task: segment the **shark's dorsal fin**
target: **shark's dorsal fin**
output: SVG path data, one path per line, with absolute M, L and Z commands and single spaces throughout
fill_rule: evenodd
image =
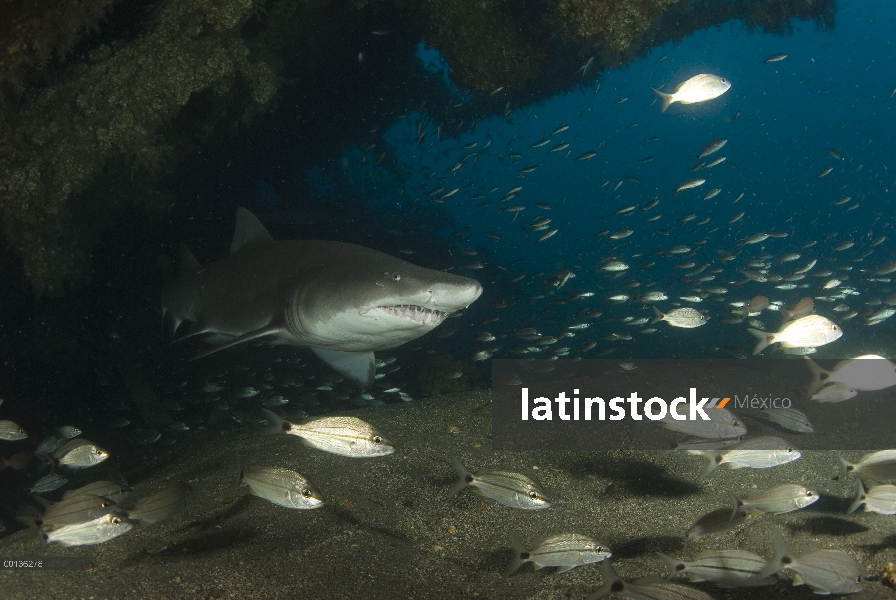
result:
M 180 247 L 180 260 L 179 271 L 181 276 L 194 274 L 200 270 L 201 266 L 191 252 L 182 241 Z
M 272 242 L 274 241 L 270 234 L 256 216 L 242 206 L 237 209 L 235 231 L 231 246 L 231 254 L 232 254 L 245 247 L 252 244 Z

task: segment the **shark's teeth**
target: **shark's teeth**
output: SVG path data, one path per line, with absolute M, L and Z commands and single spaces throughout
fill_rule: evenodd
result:
M 381 306 L 380 308 L 391 316 L 407 318 L 419 323 L 429 325 L 439 325 L 450 313 L 441 311 L 430 309 L 416 305 L 397 305 L 395 306 Z

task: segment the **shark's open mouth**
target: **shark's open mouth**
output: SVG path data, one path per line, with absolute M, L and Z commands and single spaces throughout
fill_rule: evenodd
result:
M 418 323 L 428 325 L 439 325 L 450 313 L 442 311 L 430 309 L 416 305 L 397 305 L 395 306 L 380 306 L 379 308 L 391 316 L 410 319 Z

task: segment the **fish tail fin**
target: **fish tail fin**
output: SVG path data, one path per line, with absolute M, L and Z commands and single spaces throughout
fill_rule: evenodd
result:
M 845 477 L 849 474 L 854 471 L 856 465 L 850 463 L 841 457 L 839 457 L 840 465 L 840 477 Z
M 866 492 L 862 483 L 860 479 L 856 483 L 856 496 L 854 500 L 850 506 L 848 510 L 848 514 L 852 514 L 854 512 L 865 502 L 866 496 Z
M 684 565 L 681 561 L 659 552 L 655 552 L 656 556 L 663 562 L 669 571 L 666 579 L 672 579 L 676 574 L 684 569 Z
M 451 488 L 449 492 L 449 497 L 457 494 L 468 485 L 470 477 L 472 479 L 472 474 L 456 457 L 451 457 L 450 460 L 458 476 L 458 480 Z
M 824 369 L 809 357 L 804 355 L 803 358 L 804 358 L 813 378 L 813 379 L 808 388 L 808 396 L 811 396 L 823 388 L 830 375 L 830 373 Z
M 719 465 L 721 456 L 717 453 L 713 451 L 700 450 L 698 453 L 708 459 L 708 463 L 700 476 L 700 479 L 704 479 L 710 475 Z
M 773 532 L 773 540 L 775 552 L 774 557 L 767 562 L 765 567 L 751 579 L 758 580 L 766 578 L 779 571 L 792 561 L 788 559 L 790 551 L 780 531 L 776 529 Z
M 615 592 L 621 591 L 625 587 L 625 583 L 621 580 L 613 568 L 610 559 L 605 559 L 601 564 L 601 573 L 603 584 L 604 585 L 587 598 L 587 600 L 597 600 L 605 597 Z
M 657 452 L 656 456 L 656 460 L 660 461 L 674 451 L 676 444 L 668 440 L 662 440 L 663 448 Z
M 662 321 L 665 315 L 654 306 L 650 307 L 652 308 L 655 314 L 655 316 L 651 323 L 652 324 Z
M 235 462 L 235 470 L 233 482 L 233 487 L 237 489 L 241 485 L 244 473 L 239 452 L 235 450 L 234 454 Z
M 754 355 L 759 353 L 771 344 L 773 343 L 773 334 L 763 331 L 751 328 L 746 330 L 755 337 L 756 337 L 758 341 L 752 353 Z
M 733 520 L 742 509 L 744 505 L 743 500 L 733 493 L 731 493 L 732 501 L 732 513 L 729 522 L 732 522 Z
M 661 112 L 664 113 L 671 104 L 675 101 L 673 95 L 664 93 L 660 91 L 655 88 L 652 88 L 655 93 L 661 102 Z
M 262 407 L 261 411 L 268 423 L 268 426 L 264 428 L 263 433 L 269 435 L 285 433 L 290 429 L 291 424 L 271 411 Z
M 511 532 L 510 536 L 511 540 L 511 545 L 513 552 L 513 559 L 505 572 L 509 576 L 516 572 L 516 571 L 528 561 L 528 553 L 526 548 L 521 539 L 516 532 Z

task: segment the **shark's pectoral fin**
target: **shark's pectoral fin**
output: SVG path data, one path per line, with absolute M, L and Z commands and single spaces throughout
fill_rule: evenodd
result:
M 180 247 L 180 261 L 179 272 L 180 276 L 189 276 L 194 274 L 201 270 L 201 266 L 195 257 L 185 244 L 181 242 Z
M 193 322 L 190 327 L 189 331 L 185 334 L 179 337 L 172 339 L 171 343 L 173 344 L 178 343 L 190 338 L 207 333 L 209 332 L 206 327 L 202 325 L 197 322 Z M 173 333 L 171 337 L 174 337 Z
M 373 383 L 375 372 L 375 360 L 373 352 L 351 352 L 317 348 L 310 348 L 313 353 L 335 370 L 363 390 L 369 388 Z
M 270 325 L 251 331 L 232 339 L 221 345 L 197 354 L 191 360 L 199 359 L 219 351 L 239 345 L 253 340 L 280 333 L 285 331 L 281 325 L 277 324 L 270 324 Z

